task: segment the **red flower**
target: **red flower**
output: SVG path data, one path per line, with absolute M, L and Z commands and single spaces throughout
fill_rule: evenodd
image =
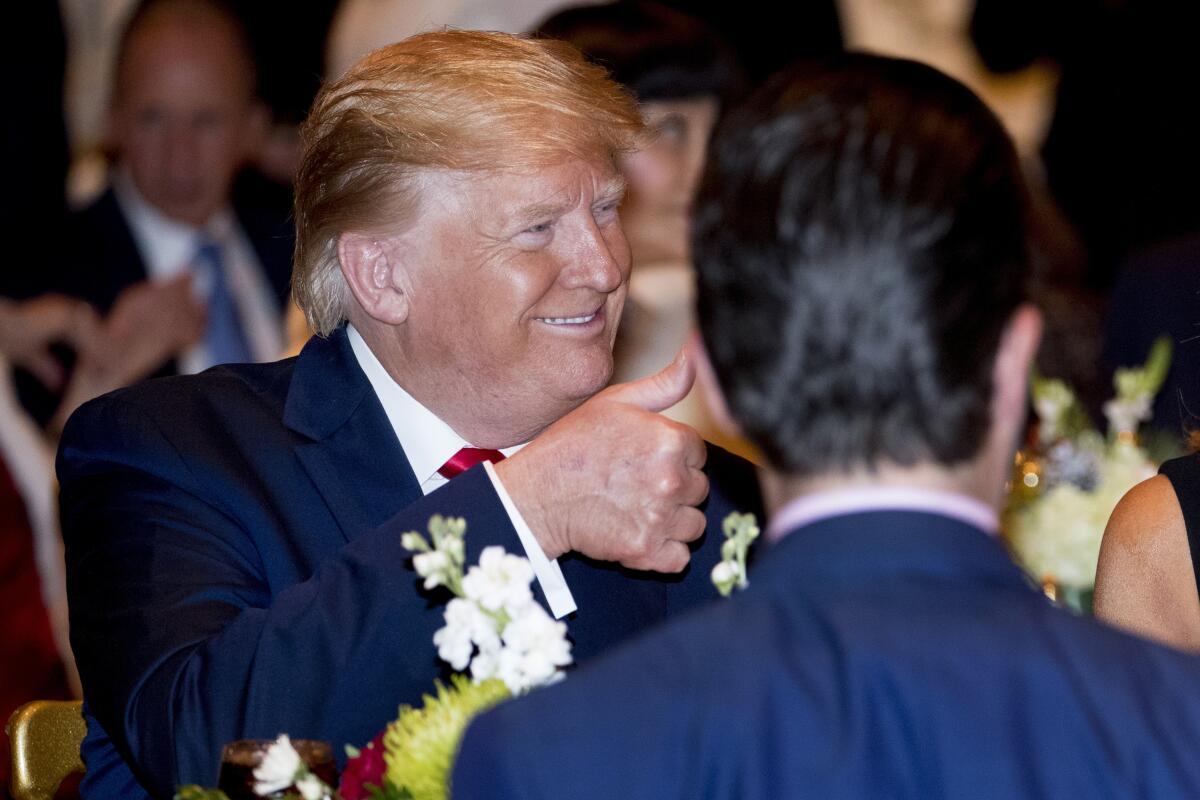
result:
M 370 794 L 366 784 L 383 787 L 385 769 L 383 737 L 386 729 L 360 751 L 358 756 L 348 760 L 342 774 L 339 790 L 343 800 L 369 800 Z

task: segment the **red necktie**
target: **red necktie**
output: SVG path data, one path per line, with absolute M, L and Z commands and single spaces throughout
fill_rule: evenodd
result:
M 451 479 L 480 463 L 486 461 L 494 463 L 501 461 L 505 458 L 504 454 L 496 450 L 465 447 L 461 449 L 442 466 L 437 472 L 447 479 Z

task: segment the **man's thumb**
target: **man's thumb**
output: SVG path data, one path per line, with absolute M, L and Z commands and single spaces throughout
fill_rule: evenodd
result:
M 658 412 L 671 407 L 684 398 L 691 389 L 695 380 L 695 366 L 682 349 L 673 362 L 657 373 L 637 380 L 613 386 L 607 392 L 608 398 L 637 406 L 652 412 Z

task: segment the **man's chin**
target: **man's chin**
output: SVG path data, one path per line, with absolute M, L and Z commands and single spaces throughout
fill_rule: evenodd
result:
M 587 364 L 584 368 L 571 371 L 565 370 L 559 374 L 562 381 L 560 395 L 576 405 L 581 404 L 608 386 L 611 380 L 613 372 L 613 366 L 611 355 L 607 360 L 598 364 Z
M 198 226 L 206 224 L 217 210 L 216 205 L 210 202 L 202 202 L 194 200 L 183 200 L 168 197 L 156 201 L 152 199 L 151 203 L 164 215 L 173 220 L 187 225 Z

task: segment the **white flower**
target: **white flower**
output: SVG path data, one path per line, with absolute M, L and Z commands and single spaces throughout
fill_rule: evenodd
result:
M 504 645 L 498 656 L 497 676 L 503 680 L 514 695 L 549 682 L 558 674 L 558 668 L 571 663 L 570 643 L 566 640 L 566 624 L 555 621 L 538 604 L 530 604 L 521 614 L 508 623 L 502 634 Z
M 463 594 L 469 599 L 477 601 L 483 608 L 494 612 L 502 609 L 513 616 L 532 603 L 533 597 L 530 586 L 534 576 L 533 570 L 527 559 L 507 554 L 501 547 L 493 546 L 484 549 L 481 555 L 479 566 L 471 568 L 462 581 Z
M 1099 463 L 1098 483 L 1094 490 L 1086 491 L 1067 483 L 1056 485 L 1017 513 L 1010 522 L 1009 537 L 1016 553 L 1029 572 L 1038 580 L 1050 579 L 1061 586 L 1087 589 L 1093 585 L 1103 533 L 1109 518 L 1118 501 L 1134 485 L 1154 474 L 1154 467 L 1139 448 L 1117 443 Z
M 408 532 L 401 535 L 401 546 L 406 550 L 413 552 L 424 552 L 428 550 L 428 545 L 424 539 L 419 533 L 413 532 Z
M 735 586 L 745 589 L 748 583 L 745 579 L 743 568 L 737 559 L 722 560 L 715 565 L 710 574 L 710 579 L 721 595 L 727 597 L 731 594 Z
M 444 613 L 446 625 L 435 633 L 433 641 L 438 650 L 439 657 L 448 663 L 457 671 L 463 671 L 469 663 L 474 645 L 478 645 L 482 648 L 499 646 L 499 638 L 495 628 L 495 621 L 489 617 L 472 601 L 456 598 L 449 602 Z
M 740 568 L 736 561 L 721 561 L 712 570 L 711 578 L 714 583 L 721 584 L 727 584 L 735 582 L 740 577 Z
M 276 741 L 269 746 L 260 765 L 254 769 L 253 774 L 256 781 L 254 791 L 262 797 L 285 789 L 293 784 L 297 772 L 302 764 L 301 758 L 292 745 L 287 734 L 281 734 Z
M 1144 396 L 1129 398 L 1121 398 L 1110 400 L 1104 404 L 1103 410 L 1112 433 L 1132 433 L 1136 432 L 1141 423 L 1150 419 L 1152 415 L 1151 404 L 1151 397 Z
M 413 559 L 413 566 L 418 575 L 425 578 L 424 588 L 429 590 L 445 582 L 445 574 L 450 565 L 447 554 L 439 550 L 434 550 L 429 552 L 416 554 Z
M 500 651 L 499 642 L 493 647 L 481 648 L 479 652 L 470 662 L 471 677 L 474 683 L 478 684 L 496 677 L 499 667 L 499 657 Z
M 328 788 L 315 774 L 308 773 L 295 783 L 295 787 L 298 791 L 304 800 L 325 800 L 328 796 Z
M 453 537 L 443 540 L 442 549 L 453 563 L 462 564 L 465 557 L 464 543 L 462 537 Z

